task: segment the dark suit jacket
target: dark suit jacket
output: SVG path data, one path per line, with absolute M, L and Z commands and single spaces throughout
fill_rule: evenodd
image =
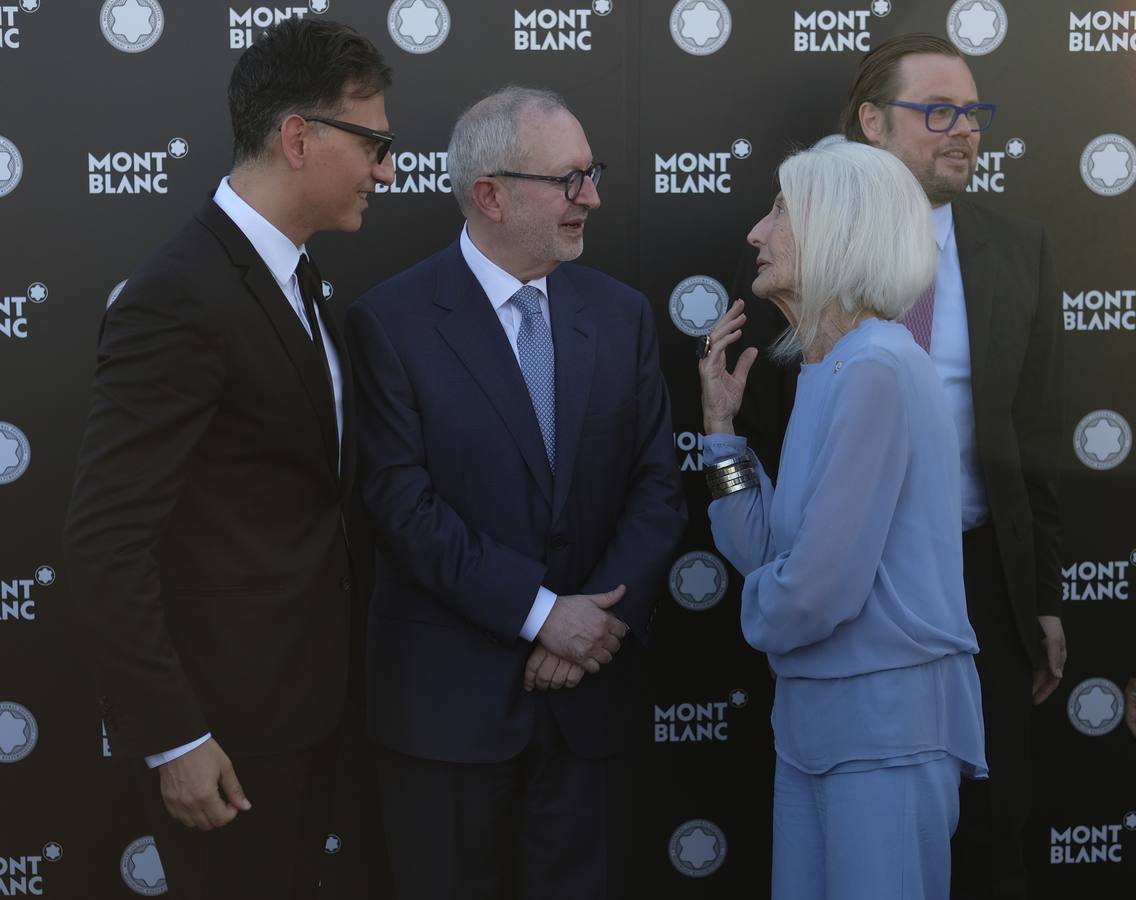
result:
M 967 310 L 977 442 L 992 524 L 997 538 L 1003 571 L 1020 637 L 1035 668 L 1043 667 L 1037 616 L 1061 614 L 1060 529 L 1057 489 L 1061 441 L 1062 359 L 1058 342 L 1060 303 L 1052 256 L 1042 225 L 1028 219 L 980 207 L 964 196 L 953 201 L 955 232 Z M 797 368 L 768 366 L 755 370 L 738 423 L 738 432 L 752 436 L 753 445 L 766 465 L 779 449 L 793 401 Z M 734 284 L 757 310 L 748 342 L 764 347 L 786 326 L 783 318 L 749 291 L 753 278 L 752 254 L 747 255 Z
M 368 654 L 370 727 L 374 738 L 402 753 L 452 762 L 500 761 L 516 755 L 528 742 L 534 723 L 534 697 L 522 691 L 523 669 L 532 646 L 518 636 L 541 584 L 558 593 L 599 593 L 625 583 L 628 593 L 614 610 L 634 634 L 602 672 L 550 697 L 556 719 L 574 752 L 596 758 L 617 751 L 624 740 L 634 686 L 635 663 L 686 519 L 675 458 L 669 400 L 659 368 L 654 325 L 645 296 L 581 265 L 560 265 L 548 278 L 556 366 L 557 476 L 551 476 L 537 421 L 519 366 L 494 310 L 455 244 L 373 289 L 349 309 L 347 331 L 358 378 L 360 478 L 363 496 L 377 534 L 377 576 L 370 617 Z
M 143 756 L 170 750 L 209 731 L 231 756 L 277 752 L 312 746 L 331 732 L 341 711 L 348 655 L 349 567 L 342 512 L 354 461 L 345 451 L 340 478 L 334 404 L 317 351 L 269 271 L 236 225 L 211 201 L 133 275 L 102 323 L 91 410 L 82 446 L 65 534 L 74 602 L 92 650 L 112 752 Z M 345 386 L 345 447 L 351 447 L 351 371 L 342 340 L 337 340 Z

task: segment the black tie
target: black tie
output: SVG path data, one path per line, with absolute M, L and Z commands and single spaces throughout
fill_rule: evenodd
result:
M 316 311 L 316 297 L 322 299 L 323 293 L 321 276 L 317 268 L 306 254 L 301 254 L 295 271 L 313 342 L 316 348 L 330 387 L 332 383 L 330 369 Z

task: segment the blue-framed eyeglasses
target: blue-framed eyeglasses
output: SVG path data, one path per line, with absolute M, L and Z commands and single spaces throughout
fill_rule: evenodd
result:
M 948 132 L 954 128 L 960 115 L 965 116 L 972 130 L 981 132 L 991 125 L 998 106 L 991 103 L 974 103 L 964 106 L 941 102 L 928 104 L 897 100 L 885 101 L 887 105 L 923 111 L 927 129 L 933 132 Z

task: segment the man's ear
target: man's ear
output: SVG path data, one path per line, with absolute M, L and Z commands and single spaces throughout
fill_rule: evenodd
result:
M 288 116 L 283 122 L 280 129 L 280 145 L 284 157 L 292 170 L 298 170 L 303 167 L 313 134 L 311 125 L 299 115 L 294 114 Z
M 859 123 L 864 134 L 870 144 L 877 147 L 882 146 L 888 131 L 887 113 L 884 109 L 871 102 L 866 101 L 860 104 L 858 111 Z
M 494 222 L 500 223 L 503 219 L 505 210 L 508 204 L 508 198 L 505 190 L 499 181 L 489 176 L 482 176 L 475 180 L 471 190 L 471 199 L 483 216 Z

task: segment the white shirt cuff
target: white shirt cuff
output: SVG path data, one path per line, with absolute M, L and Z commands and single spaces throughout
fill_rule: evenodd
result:
M 171 761 L 195 749 L 203 744 L 211 738 L 211 733 L 208 733 L 193 741 L 162 753 L 146 756 L 144 761 L 149 768 L 155 768 Z
M 557 598 L 556 594 L 542 586 L 538 590 L 536 597 L 520 633 L 521 638 L 531 642 L 535 641 L 540 630 L 551 611 Z

